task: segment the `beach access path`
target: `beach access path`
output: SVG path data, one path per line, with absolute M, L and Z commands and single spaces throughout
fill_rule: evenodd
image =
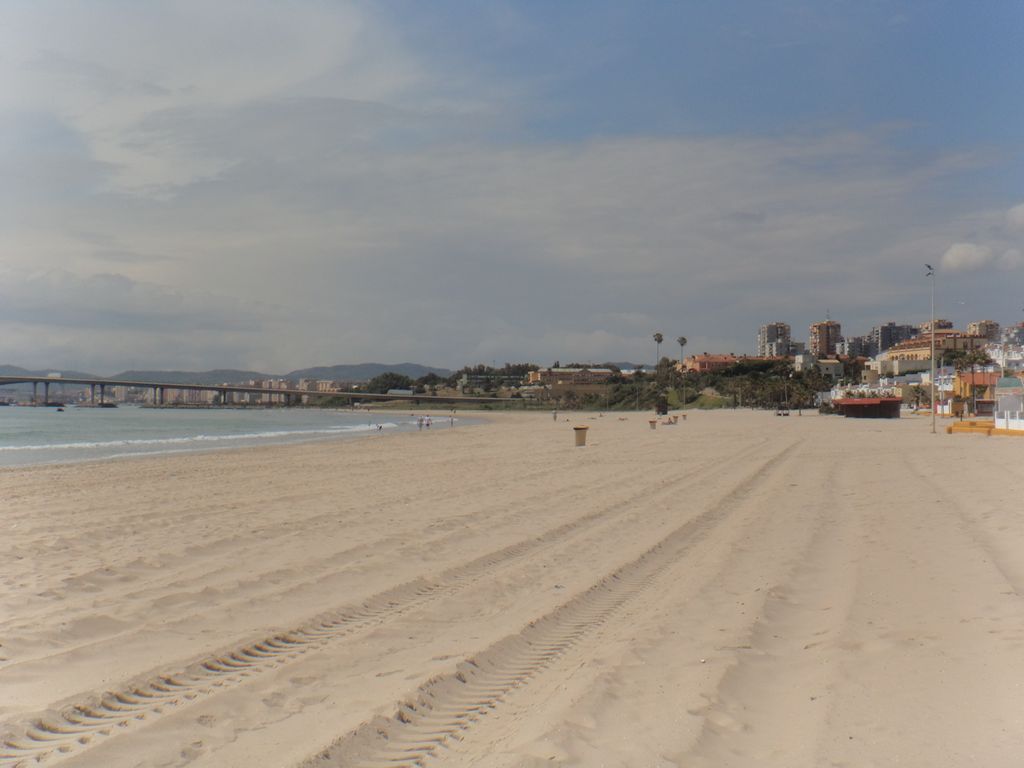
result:
M 879 421 L 741 412 L 691 413 L 686 421 L 650 430 L 645 414 L 494 414 L 486 424 L 335 442 L 0 471 L 0 766 L 481 766 L 1020 766 L 1024 748 L 1024 440 L 930 434 L 927 418 Z M 587 447 L 573 448 L 574 424 L 590 426 Z

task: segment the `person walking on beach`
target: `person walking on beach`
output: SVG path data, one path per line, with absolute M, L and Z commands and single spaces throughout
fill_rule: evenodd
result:
M 418 430 L 422 431 L 424 424 L 424 417 L 420 416 L 417 421 L 418 426 Z
M 557 421 L 557 415 L 558 417 L 557 410 L 554 410 L 552 411 L 553 421 Z

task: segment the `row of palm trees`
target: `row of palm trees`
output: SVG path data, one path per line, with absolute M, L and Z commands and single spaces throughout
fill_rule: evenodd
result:
M 663 335 L 660 331 L 653 334 L 653 338 L 656 344 L 656 356 L 655 371 L 657 371 L 661 361 L 660 346 L 664 339 Z M 676 339 L 680 349 L 680 365 L 682 365 L 684 358 L 684 349 L 687 343 L 687 337 L 681 336 Z M 685 375 L 682 380 L 682 403 L 684 409 L 686 404 L 685 391 Z
M 655 368 L 659 364 L 661 359 L 660 352 L 660 346 L 664 339 L 662 332 L 655 332 L 652 337 L 656 343 L 656 363 Z M 687 338 L 684 336 L 680 336 L 676 340 L 680 348 L 680 362 L 683 362 L 684 350 L 687 343 Z

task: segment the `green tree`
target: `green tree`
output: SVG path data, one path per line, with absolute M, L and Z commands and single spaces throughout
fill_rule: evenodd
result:
M 365 385 L 364 390 L 371 393 L 386 393 L 391 389 L 413 389 L 414 383 L 412 379 L 407 376 L 393 372 L 386 372 L 373 378 Z

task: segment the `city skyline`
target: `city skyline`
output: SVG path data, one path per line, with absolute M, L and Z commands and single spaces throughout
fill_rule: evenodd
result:
M 652 331 L 688 336 L 687 352 L 749 352 L 751 329 L 779 315 L 800 333 L 828 310 L 848 328 L 868 329 L 885 317 L 916 325 L 928 318 L 930 287 L 923 264 L 937 264 L 937 311 L 960 327 L 982 318 L 1018 322 L 1024 261 L 1024 107 L 1016 97 L 1016 39 L 1024 11 L 1018 4 L 890 3 L 822 6 L 808 1 L 777 4 L 726 2 L 694 7 L 664 2 L 630 9 L 611 2 L 500 6 L 361 4 L 182 3 L 173 8 L 105 3 L 12 6 L 0 35 L 8 65 L 0 76 L 0 107 L 5 115 L 0 166 L 7 225 L 0 235 L 0 364 L 109 371 L 137 368 L 289 370 L 320 363 L 410 359 L 444 367 L 530 359 L 650 360 Z

